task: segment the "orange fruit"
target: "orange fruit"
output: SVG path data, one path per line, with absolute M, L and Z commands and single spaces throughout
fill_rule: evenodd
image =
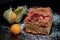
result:
M 13 17 L 12 15 L 13 20 L 16 20 L 17 18 L 16 12 L 15 14 L 13 11 Z
M 20 33 L 22 29 L 21 30 L 21 25 L 17 24 L 13 24 L 15 25 L 12 25 L 10 29 L 11 33 L 15 34 L 15 35 Z

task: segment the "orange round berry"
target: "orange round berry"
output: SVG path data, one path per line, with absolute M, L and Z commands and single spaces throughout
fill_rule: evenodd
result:
M 21 30 L 21 25 L 17 24 L 13 24 L 15 25 L 12 25 L 10 29 L 11 33 L 15 34 L 15 35 L 20 33 L 22 29 Z
M 15 19 L 16 21 L 17 17 L 16 12 L 15 14 L 14 12 L 12 17 L 14 21 Z

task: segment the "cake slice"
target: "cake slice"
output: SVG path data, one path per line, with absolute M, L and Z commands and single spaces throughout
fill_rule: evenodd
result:
M 44 7 L 45 8 L 41 7 L 39 8 L 29 8 L 29 10 L 27 16 L 24 21 L 25 21 L 25 26 L 26 30 L 24 31 L 29 32 L 35 34 L 40 34 L 49 35 L 51 30 L 52 24 L 52 12 L 51 8 L 47 7 L 46 8 Z

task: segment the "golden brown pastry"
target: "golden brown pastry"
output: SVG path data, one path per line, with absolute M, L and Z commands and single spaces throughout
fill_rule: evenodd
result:
M 24 21 L 25 21 L 26 32 L 29 32 L 35 34 L 40 34 L 49 35 L 50 33 L 50 32 L 52 25 L 52 12 L 51 8 L 47 7 L 46 8 L 44 7 L 45 8 L 41 7 L 39 8 L 30 8 L 28 13 L 27 16 Z

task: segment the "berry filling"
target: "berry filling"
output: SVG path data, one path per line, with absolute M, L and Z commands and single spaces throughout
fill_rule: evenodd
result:
M 41 16 L 39 14 L 35 13 L 30 17 L 30 20 L 39 20 L 37 19 Z
M 30 18 L 30 20 L 38 20 L 39 16 L 40 18 L 41 19 L 45 19 L 49 20 L 50 16 L 51 15 L 43 16 L 45 15 L 40 15 L 36 13 L 34 13 Z

